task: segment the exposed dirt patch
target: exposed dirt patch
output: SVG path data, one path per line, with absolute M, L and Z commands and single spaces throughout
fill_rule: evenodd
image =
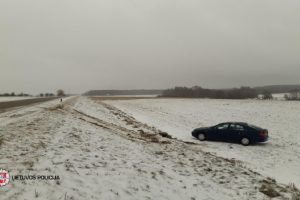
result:
M 158 134 L 162 136 L 162 137 L 166 137 L 167 138 L 172 139 L 172 136 L 170 135 L 166 132 L 159 132 Z

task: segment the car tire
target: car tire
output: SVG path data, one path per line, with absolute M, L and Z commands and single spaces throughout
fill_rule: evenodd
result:
M 200 133 L 197 137 L 200 141 L 204 141 L 206 139 L 206 135 L 204 133 Z
M 240 143 L 244 146 L 248 146 L 251 142 L 249 138 L 245 137 L 243 137 L 242 139 L 241 137 Z

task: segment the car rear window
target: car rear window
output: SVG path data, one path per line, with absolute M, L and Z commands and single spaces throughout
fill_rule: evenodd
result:
M 248 124 L 249 127 L 255 129 L 261 129 L 261 128 L 252 124 Z

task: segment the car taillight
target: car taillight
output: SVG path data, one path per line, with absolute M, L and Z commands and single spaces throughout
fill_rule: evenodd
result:
M 268 131 L 264 130 L 263 129 L 260 133 L 260 136 L 263 137 L 267 137 L 268 135 Z

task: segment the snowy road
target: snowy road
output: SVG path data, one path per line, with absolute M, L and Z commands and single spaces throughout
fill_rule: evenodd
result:
M 25 106 L 36 103 L 39 103 L 55 99 L 59 98 L 58 97 L 54 97 L 36 98 L 29 98 L 19 99 L 17 100 L 13 98 L 4 98 L 7 100 L 3 100 L 4 99 L 0 98 L 0 113 L 2 110 L 2 112 L 8 109 L 18 107 Z
M 30 99 L 37 98 L 35 97 L 17 97 L 19 96 L 15 97 L 8 97 L 0 96 L 0 102 L 17 101 L 16 100 Z

